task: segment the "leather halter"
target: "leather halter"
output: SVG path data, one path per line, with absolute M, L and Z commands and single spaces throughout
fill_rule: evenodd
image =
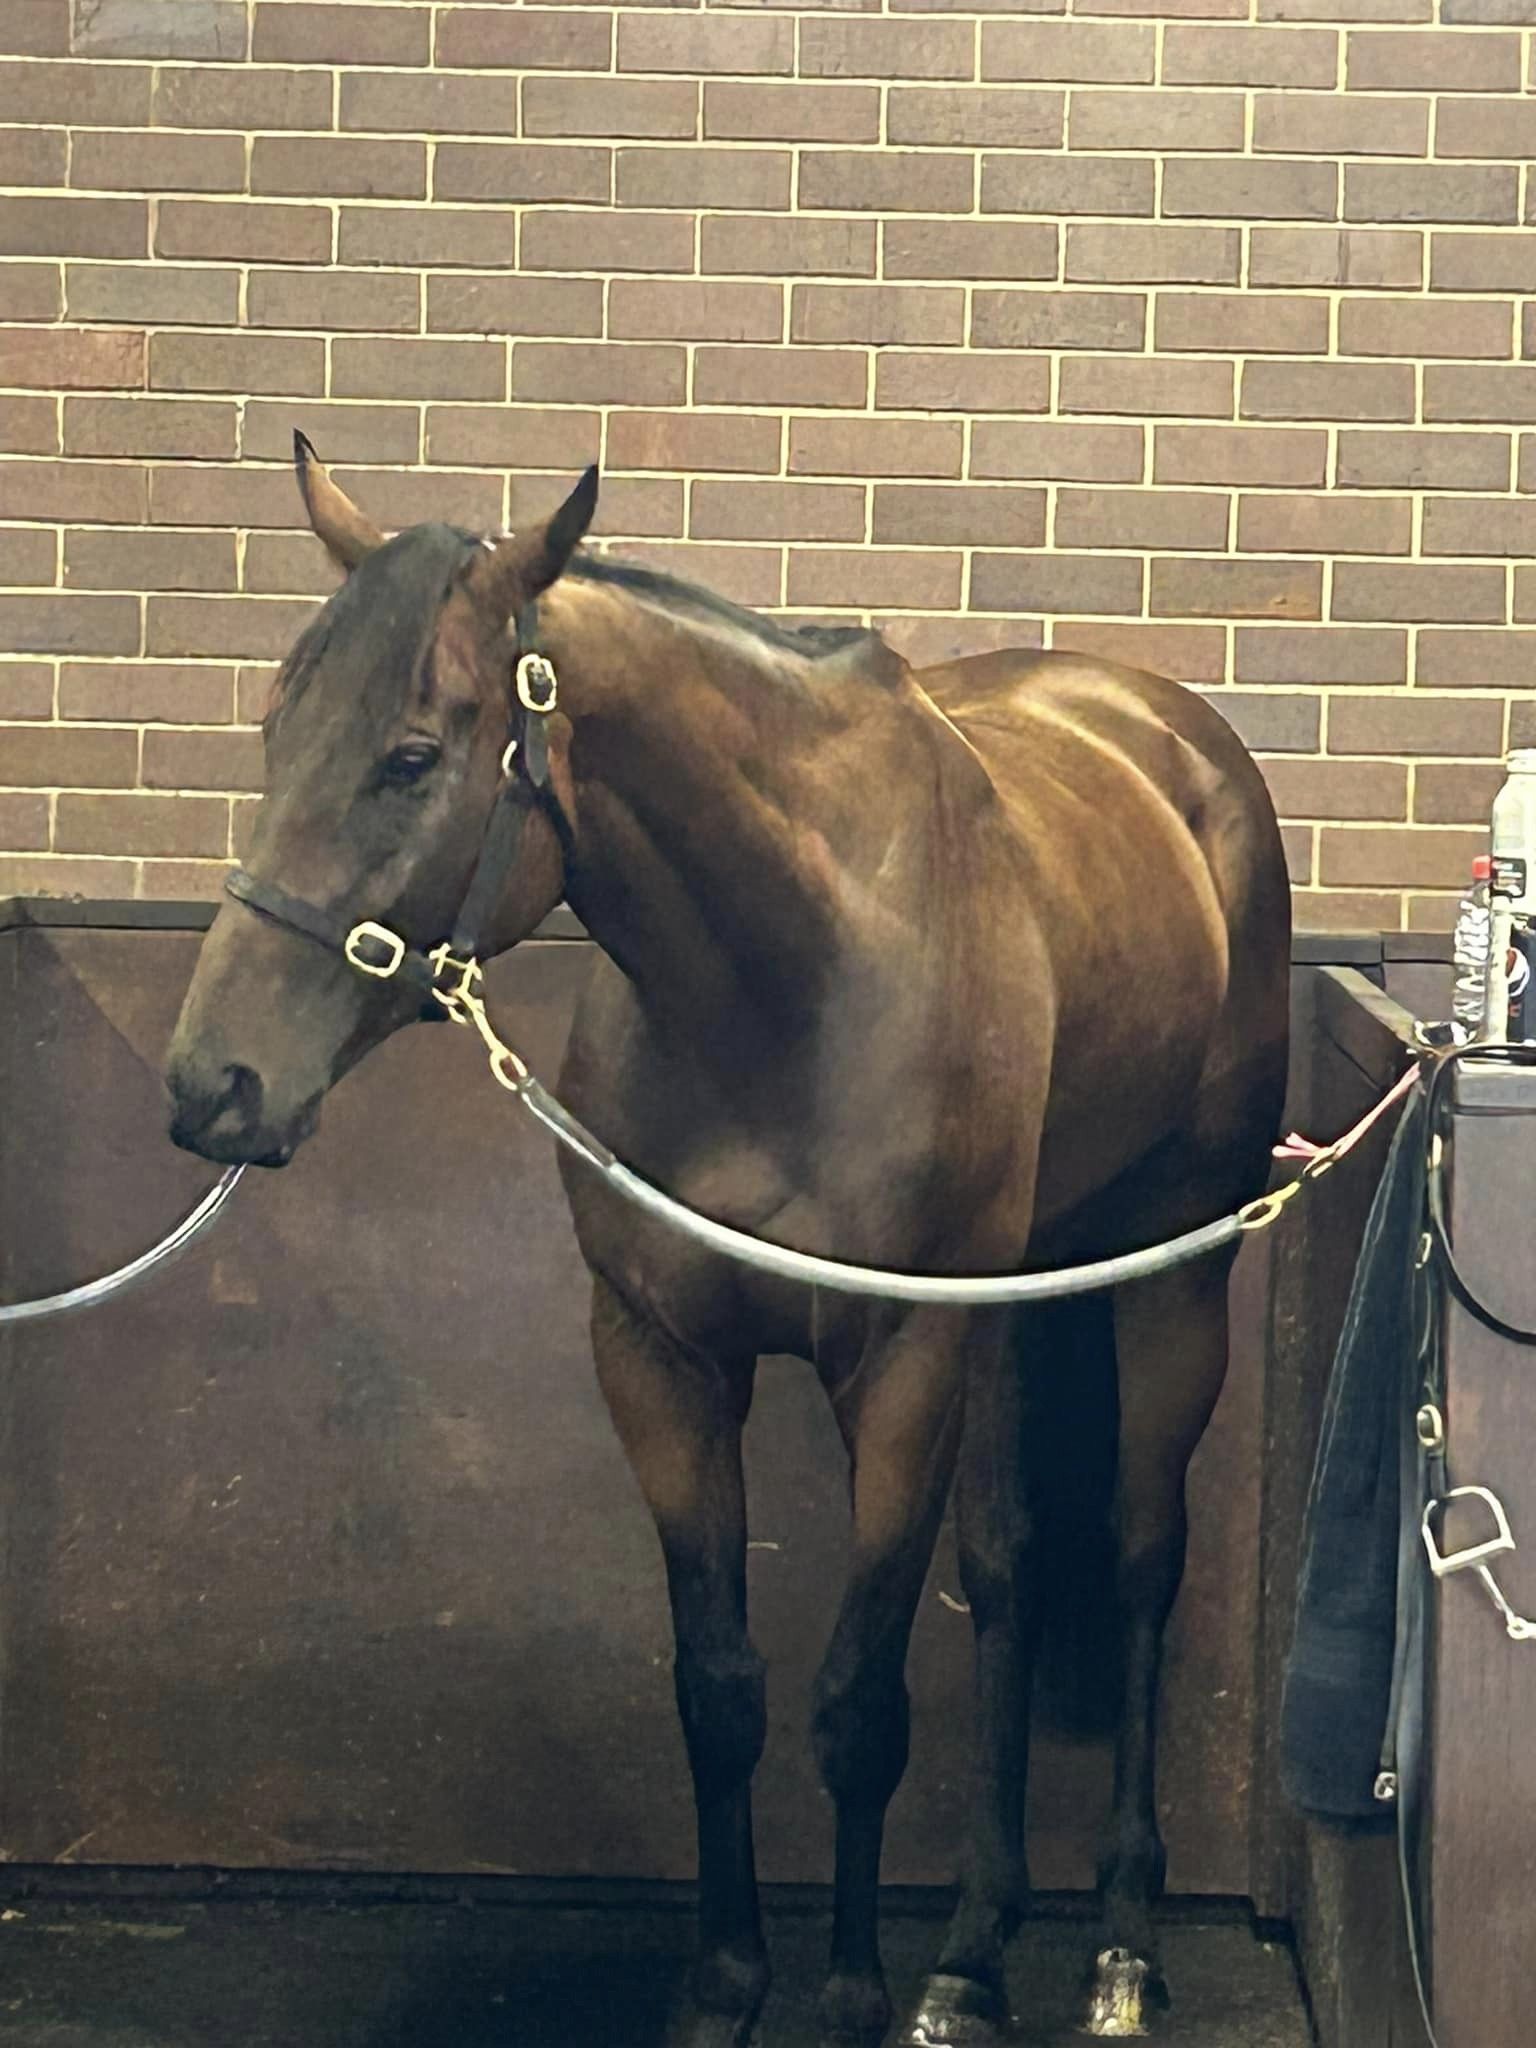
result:
M 403 981 L 423 994 L 422 1019 L 468 1021 L 459 998 L 476 990 L 482 974 L 479 950 L 486 926 L 505 890 L 528 820 L 548 789 L 548 719 L 558 704 L 558 681 L 552 662 L 537 649 L 537 607 L 530 603 L 518 617 L 514 707 L 509 738 L 501 759 L 501 783 L 488 820 L 477 861 L 449 937 L 429 950 L 418 949 L 384 923 L 369 918 L 352 924 L 238 867 L 225 880 L 226 893 L 260 915 L 342 956 L 355 971 L 372 979 Z

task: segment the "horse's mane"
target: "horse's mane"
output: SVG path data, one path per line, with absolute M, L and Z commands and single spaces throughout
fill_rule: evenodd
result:
M 815 661 L 844 656 L 857 649 L 885 653 L 885 644 L 879 632 L 861 626 L 801 624 L 795 626 L 748 608 L 676 576 L 612 556 L 598 556 L 579 553 L 566 569 L 567 577 L 618 587 L 666 612 L 705 618 L 730 626 L 770 648 L 796 653 L 803 659 Z

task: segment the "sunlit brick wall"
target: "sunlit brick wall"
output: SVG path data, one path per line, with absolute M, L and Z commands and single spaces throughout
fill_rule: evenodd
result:
M 270 671 L 329 578 L 298 514 L 287 451 L 298 424 L 380 522 L 515 523 L 600 456 L 605 536 L 756 605 L 876 618 L 912 657 L 1039 641 L 1133 659 L 1208 689 L 1265 762 L 1291 842 L 1304 922 L 1327 927 L 1446 923 L 1509 743 L 1536 739 L 1529 689 L 1536 607 L 1536 255 L 1530 0 L 892 0 L 718 6 L 428 4 L 428 0 L 0 0 L 0 893 L 195 896 L 214 890 L 259 786 L 258 715 Z

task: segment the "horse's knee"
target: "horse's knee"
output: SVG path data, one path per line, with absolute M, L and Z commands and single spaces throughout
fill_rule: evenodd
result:
M 1036 1532 L 1032 1520 L 1022 1512 L 1010 1518 L 1010 1526 L 983 1539 L 962 1539 L 959 1560 L 960 1580 L 975 1627 L 979 1630 L 1016 1621 L 1030 1591 L 1037 1558 Z
M 909 1696 L 902 1673 L 865 1667 L 844 1671 L 823 1667 L 814 1687 L 812 1731 L 815 1752 L 823 1781 L 836 1801 L 883 1808 L 899 1785 L 908 1757 L 910 1714 Z
M 764 1662 L 749 1642 L 734 1652 L 703 1655 L 678 1649 L 674 1669 L 677 1702 L 691 1766 L 697 1781 L 713 1786 L 737 1784 L 750 1778 L 761 1756 L 766 1739 L 766 1691 Z

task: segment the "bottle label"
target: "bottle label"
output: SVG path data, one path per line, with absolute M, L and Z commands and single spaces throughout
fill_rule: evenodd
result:
M 1524 858 L 1494 853 L 1492 860 L 1491 892 L 1502 895 L 1517 901 L 1525 896 L 1527 884 L 1527 863 Z

